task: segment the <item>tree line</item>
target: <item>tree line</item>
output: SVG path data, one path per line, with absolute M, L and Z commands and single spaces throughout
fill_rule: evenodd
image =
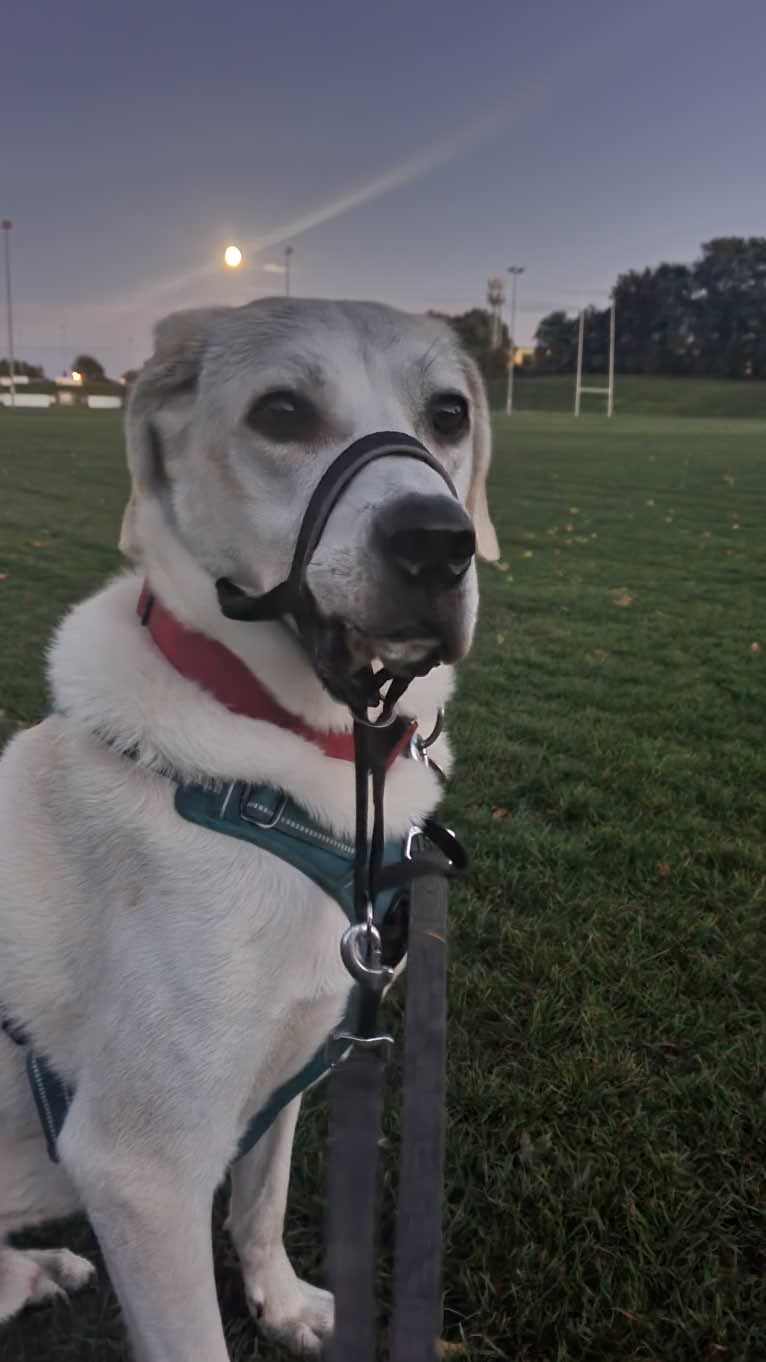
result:
M 700 257 L 692 265 L 664 263 L 654 268 L 629 271 L 619 276 L 611 294 L 615 307 L 617 372 L 639 374 L 702 375 L 742 378 L 766 378 L 766 237 L 720 237 L 702 244 Z M 575 373 L 580 316 L 559 309 L 542 318 L 536 331 L 533 360 L 522 367 L 544 373 Z M 459 317 L 447 317 L 488 378 L 498 377 L 507 367 L 510 339 L 505 330 L 501 347 L 490 349 L 491 321 L 489 313 L 476 309 Z M 584 372 L 606 372 L 608 365 L 610 308 L 587 307 L 585 311 Z

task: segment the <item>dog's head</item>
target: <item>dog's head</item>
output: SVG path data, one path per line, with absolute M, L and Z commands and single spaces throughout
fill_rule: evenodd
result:
M 447 662 L 461 658 L 469 648 L 478 607 L 471 521 L 479 555 L 492 560 L 499 555 L 484 488 L 491 454 L 486 398 L 478 371 L 444 323 L 372 304 L 266 298 L 240 308 L 214 308 L 176 313 L 157 325 L 155 351 L 136 383 L 127 412 L 128 453 L 133 485 L 120 541 L 122 552 L 151 576 L 159 508 L 166 532 L 174 536 L 213 582 L 224 576 L 251 591 L 266 592 L 287 576 L 303 514 L 319 478 L 341 451 L 357 438 L 376 431 L 397 431 L 416 436 L 445 468 L 459 493 L 456 503 L 438 472 L 425 463 L 401 456 L 381 458 L 358 472 L 336 503 L 308 566 L 306 582 L 327 631 L 327 648 L 356 668 L 378 658 L 399 673 L 434 655 Z

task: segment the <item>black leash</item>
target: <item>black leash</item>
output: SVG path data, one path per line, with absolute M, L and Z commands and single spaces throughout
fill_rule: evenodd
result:
M 443 855 L 422 855 L 383 869 L 384 829 L 383 797 L 388 749 L 385 730 L 396 722 L 395 707 L 414 675 L 426 675 L 440 660 L 438 649 L 403 676 L 369 666 L 354 671 L 349 650 L 341 666 L 343 636 L 336 636 L 331 665 L 324 644 L 331 624 L 322 616 L 307 584 L 307 569 L 334 506 L 354 477 L 374 460 L 396 456 L 429 464 L 457 498 L 456 489 L 445 469 L 417 439 L 399 432 L 375 432 L 358 440 L 339 454 L 317 482 L 300 526 L 287 579 L 257 596 L 222 577 L 216 583 L 220 608 L 227 617 L 243 621 L 290 617 L 315 671 L 331 694 L 349 706 L 354 717 L 356 798 L 356 822 L 353 879 L 356 922 L 345 932 L 340 946 L 344 963 L 358 986 L 359 1003 L 355 1034 L 334 1037 L 340 1056 L 331 1078 L 331 1127 L 329 1168 L 328 1279 L 335 1294 L 336 1324 L 330 1355 L 334 1362 L 375 1362 L 377 1330 L 375 1290 L 377 1175 L 383 1096 L 383 1064 L 390 1037 L 378 1034 L 377 1018 L 382 994 L 394 976 L 373 911 L 378 892 L 408 884 L 414 923 L 408 993 L 402 1171 L 399 1204 L 393 1344 L 395 1362 L 432 1362 L 440 1327 L 441 1185 L 443 1163 L 446 942 L 446 874 L 464 870 L 467 858 L 452 835 L 429 820 L 421 830 Z M 370 790 L 372 794 L 372 832 L 369 836 Z M 424 760 L 428 740 L 420 744 L 420 759 Z M 372 720 L 368 711 L 381 707 Z

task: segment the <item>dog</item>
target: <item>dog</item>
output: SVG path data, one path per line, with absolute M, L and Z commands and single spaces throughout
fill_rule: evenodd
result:
M 12 739 L 0 763 L 0 1013 L 16 1031 L 0 1035 L 0 1322 L 33 1303 L 84 1286 L 92 1266 L 66 1250 L 24 1251 L 7 1242 L 11 1232 L 83 1210 L 93 1224 L 139 1362 L 225 1362 L 228 1356 L 215 1289 L 210 1223 L 213 1194 L 231 1169 L 230 1229 L 240 1260 L 248 1305 L 263 1332 L 303 1357 L 319 1356 L 334 1327 L 332 1295 L 297 1278 L 282 1243 L 297 1096 L 287 1103 L 248 1154 L 234 1159 L 248 1121 L 342 1019 L 350 988 L 338 943 L 348 922 L 337 902 L 305 874 L 268 851 L 179 818 L 173 799 L 180 782 L 212 791 L 263 782 L 290 797 L 335 839 L 354 836 L 354 767 L 330 746 L 348 740 L 352 717 L 341 696 L 343 675 L 375 662 L 413 679 L 397 707 L 428 732 L 453 689 L 453 665 L 469 651 L 477 613 L 477 573 L 471 552 L 452 577 L 420 575 L 417 548 L 452 499 L 436 468 L 413 458 L 381 458 L 363 468 L 337 497 L 305 577 L 318 620 L 313 658 L 289 621 L 235 622 L 220 610 L 215 583 L 225 577 L 245 592 L 267 591 L 286 576 L 311 491 L 344 446 L 373 431 L 398 431 L 421 441 L 452 481 L 484 559 L 500 556 L 485 494 L 491 439 L 480 373 L 444 323 L 375 304 L 265 298 L 241 307 L 188 310 L 162 320 L 126 410 L 126 441 L 132 484 L 119 545 L 131 567 L 65 617 L 49 649 L 50 716 Z M 245 673 L 295 721 L 291 728 L 237 711 L 204 682 L 171 662 L 136 612 L 143 582 L 176 629 Z M 433 768 L 404 755 L 393 760 L 386 783 L 386 835 L 402 839 L 435 808 L 441 789 Z M 51 1162 L 24 1068 L 27 1053 L 41 1057 L 72 1097 Z M 443 734 L 431 750 L 440 768 L 450 769 L 450 749 Z M 447 537 L 430 534 L 431 549 L 448 557 Z

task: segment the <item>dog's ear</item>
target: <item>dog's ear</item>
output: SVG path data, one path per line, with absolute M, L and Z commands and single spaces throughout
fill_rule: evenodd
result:
M 119 544 L 121 553 L 132 562 L 140 561 L 140 546 L 137 528 L 138 513 L 142 500 L 149 498 L 159 501 L 168 518 L 172 518 L 169 466 L 183 447 L 191 419 L 202 362 L 213 325 L 232 309 L 222 307 L 181 310 L 165 318 L 154 329 L 154 352 L 142 369 L 131 393 L 126 412 L 126 436 L 128 463 L 131 479 L 131 493 L 123 518 Z
M 467 509 L 473 521 L 477 539 L 477 549 L 479 556 L 488 561 L 496 561 L 501 557 L 495 530 L 490 516 L 486 487 L 491 457 L 491 430 L 485 386 L 477 366 L 471 358 L 464 355 L 463 359 L 471 398 L 473 435 L 473 457 L 471 477 L 467 497 Z

